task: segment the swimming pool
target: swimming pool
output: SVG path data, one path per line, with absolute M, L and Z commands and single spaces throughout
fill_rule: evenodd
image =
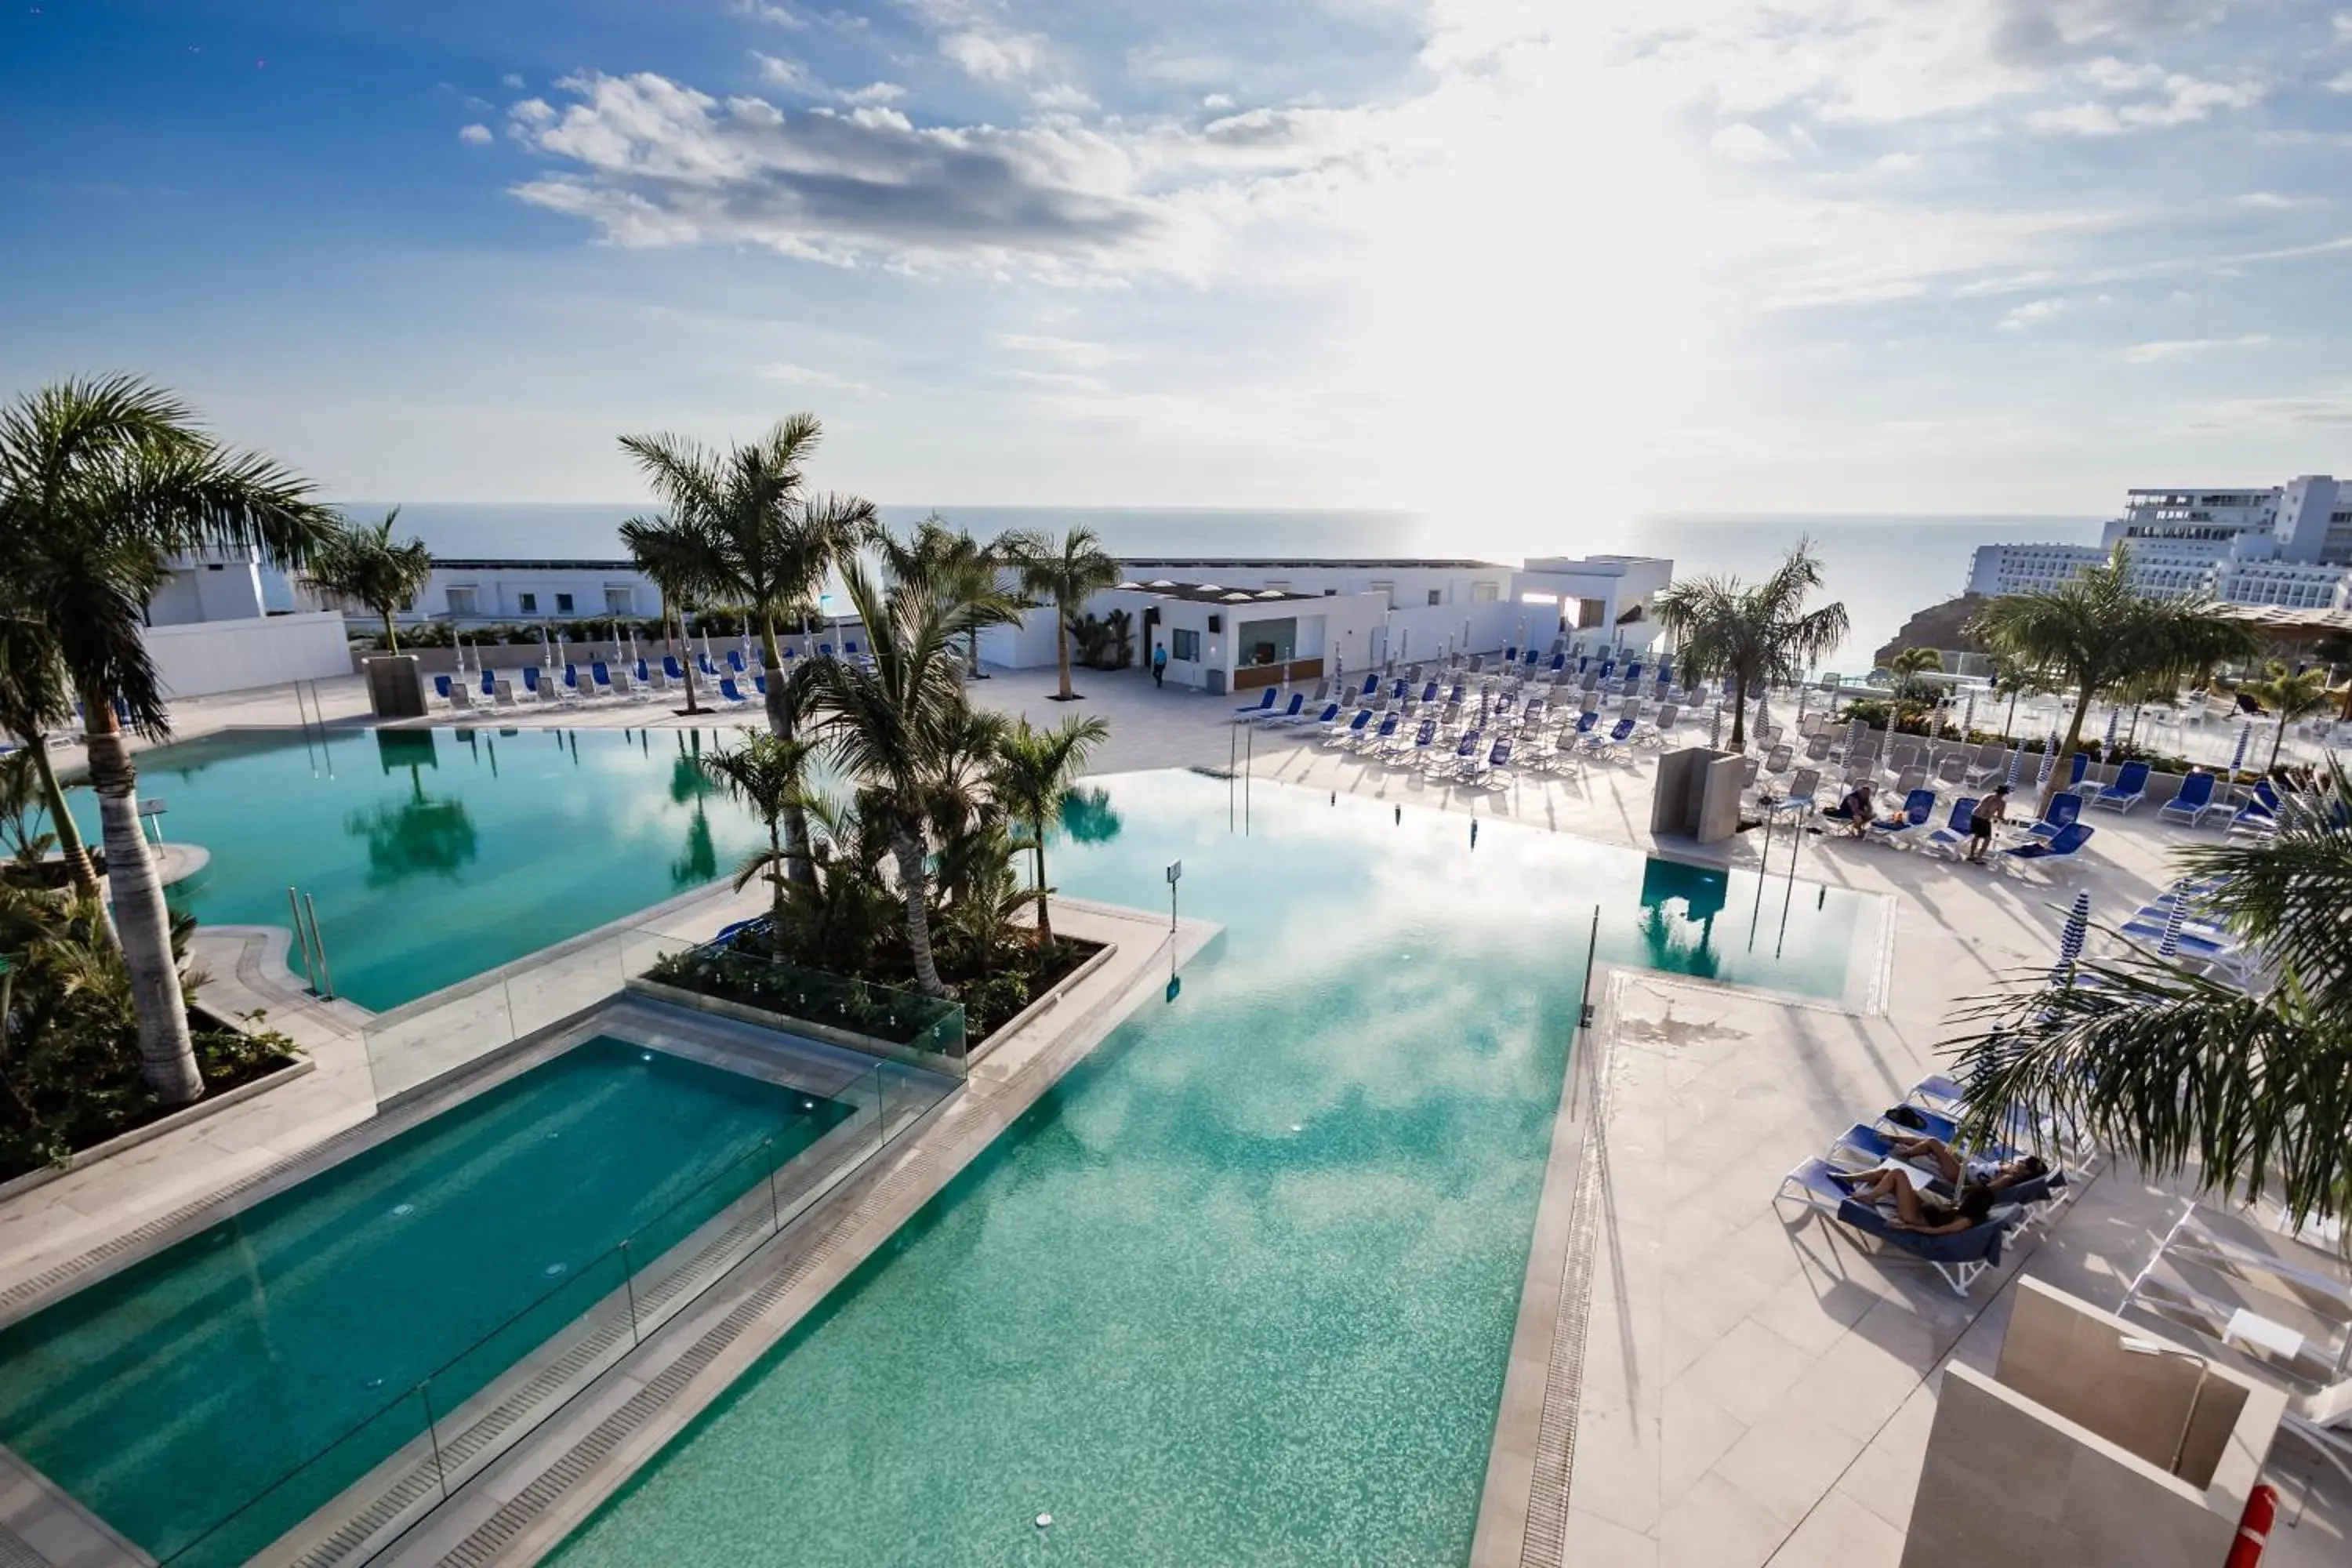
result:
M 1538 831 L 1487 826 L 1473 848 L 1465 819 L 1261 785 L 1248 837 L 1226 831 L 1223 783 L 1178 773 L 1113 777 L 1048 868 L 1066 892 L 1164 907 L 1166 863 L 1182 859 L 1181 908 L 1226 925 L 1216 956 L 1192 968 L 1172 1005 L 1150 1001 L 563 1546 L 562 1567 L 1070 1563 L 1131 1565 L 1461 1563 L 1469 1548 L 1549 1137 L 1579 1007 L 1593 901 L 1604 900 L 1603 952 L 1830 995 L 1843 988 L 1859 904 L 1799 886 L 1776 961 L 1770 925 L 1755 952 L 1730 916 L 1757 888 Z
M 399 1405 L 417 1381 L 432 1373 L 443 1417 L 621 1281 L 614 1244 L 720 1206 L 768 1175 L 763 1139 L 787 1159 L 852 1113 L 841 1102 L 603 1037 L 576 1046 L 0 1331 L 0 1441 L 158 1559 L 204 1541 L 188 1563 L 238 1563 L 418 1432 Z M 234 1510 L 381 1411 L 390 1415 L 314 1477 L 307 1472 L 259 1516 L 214 1538 L 205 1534 Z M 582 1286 L 537 1307 L 567 1279 Z
M 763 837 L 747 814 L 713 790 L 693 759 L 735 738 L 692 731 L 422 730 L 355 731 L 232 731 L 146 752 L 138 756 L 141 797 L 163 801 L 163 837 L 206 847 L 210 865 L 171 892 L 172 902 L 205 922 L 288 925 L 289 883 L 312 899 L 336 991 L 371 1010 L 384 1011 L 718 879 Z M 95 810 L 85 791 L 75 791 L 77 816 L 95 841 Z M 302 972 L 299 946 L 288 961 Z
M 426 730 L 360 731 L 233 731 L 142 753 L 141 795 L 164 802 L 163 836 L 209 849 L 207 868 L 172 890 L 173 902 L 206 922 L 286 925 L 289 883 L 313 900 L 337 991 L 373 1011 L 387 1010 L 715 880 L 762 838 L 745 811 L 711 788 L 694 759 L 732 738 L 693 731 Z M 1427 846 L 1425 898 L 1441 898 L 1460 871 L 1544 841 L 1549 875 L 1511 917 L 1567 902 L 1601 909 L 1601 958 L 1826 999 L 1853 999 L 1863 978 L 1848 966 L 1866 903 L 1850 893 L 1648 858 L 1628 849 L 1483 822 L 1474 845 L 1469 818 L 1257 782 L 1250 789 L 1251 841 L 1300 835 L 1346 848 L 1328 866 L 1305 857 L 1294 876 L 1348 878 L 1356 860 Z M 1173 772 L 1103 779 L 1122 828 L 1116 836 L 1080 831 L 1055 855 L 1051 874 L 1066 890 L 1154 907 L 1166 897 L 1161 868 L 1187 845 L 1226 835 L 1230 786 L 1219 779 Z

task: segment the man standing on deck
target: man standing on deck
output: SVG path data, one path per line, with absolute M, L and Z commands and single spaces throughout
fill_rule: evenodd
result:
M 1163 687 L 1165 670 L 1168 660 L 1168 648 L 1164 640 L 1154 643 L 1151 658 L 1151 668 L 1156 689 Z

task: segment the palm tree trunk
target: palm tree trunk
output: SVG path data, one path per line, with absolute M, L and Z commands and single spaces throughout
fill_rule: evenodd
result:
M 167 1104 L 183 1104 L 201 1097 L 204 1087 L 194 1061 L 181 982 L 172 951 L 169 919 L 160 881 L 140 829 L 135 801 L 136 773 L 113 709 L 103 693 L 89 692 L 83 697 L 90 726 L 86 737 L 92 786 L 99 799 L 115 928 L 121 946 L 137 1017 L 142 1077 Z
M 789 867 L 781 839 L 777 823 L 772 820 L 769 825 L 771 846 L 772 909 L 771 912 L 772 936 L 779 940 L 783 922 L 785 875 L 777 868 Z
M 796 740 L 796 707 L 789 691 L 772 619 L 761 617 L 761 653 L 767 668 L 764 710 L 771 732 L 782 741 Z M 814 891 L 818 885 L 810 847 L 811 837 L 805 806 L 798 798 L 786 804 L 782 813 L 784 875 L 795 884 Z
M 1744 751 L 1744 721 L 1745 701 L 1748 691 L 1748 678 L 1742 673 L 1735 677 L 1734 716 L 1730 742 L 1731 750 L 1736 752 Z
M 2079 696 L 2066 735 L 2060 748 L 2060 757 L 2070 757 L 2080 744 L 2082 730 L 2092 700 L 2092 688 L 2085 682 Z M 2041 798 L 2039 816 L 2047 820 L 2054 797 L 2067 787 L 2058 762 L 2053 760 L 2050 780 Z
M 1073 698 L 1069 641 L 1066 616 L 1064 607 L 1057 602 L 1055 610 L 1057 640 L 1057 656 L 1059 678 L 1059 699 L 1066 701 Z
M 382 613 L 388 651 L 397 653 L 399 645 L 397 640 L 396 628 L 393 615 L 388 609 Z
M 2275 777 L 2278 767 L 2278 760 L 2282 751 L 2286 723 L 2284 710 L 2279 712 L 2273 746 L 2265 771 L 2265 776 Z
M 1037 946 L 1041 952 L 1050 950 L 1053 942 L 1048 902 L 1043 818 L 1038 818 L 1033 825 L 1037 915 Z
M 914 835 L 901 835 L 894 838 L 893 847 L 900 893 L 906 908 L 906 922 L 916 982 L 921 991 L 935 997 L 946 997 L 951 994 L 939 976 L 929 938 L 922 843 Z
M 687 637 L 682 610 L 677 616 L 678 644 L 682 648 L 681 666 L 685 674 L 687 700 L 686 714 L 692 715 L 701 712 L 697 700 L 696 668 L 692 644 Z
M 82 840 L 78 825 L 70 814 L 49 758 L 45 739 L 36 736 L 27 741 L 61 858 L 77 890 L 95 898 L 103 890 Z

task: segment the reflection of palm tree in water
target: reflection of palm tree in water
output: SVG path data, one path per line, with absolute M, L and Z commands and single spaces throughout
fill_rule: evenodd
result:
M 1123 822 L 1112 805 L 1108 792 L 1097 787 L 1072 789 L 1062 801 L 1061 826 L 1073 842 L 1084 844 L 1107 843 L 1116 838 L 1122 830 Z
M 685 853 L 671 863 L 670 873 L 674 887 L 682 889 L 715 880 L 719 874 L 718 856 L 704 802 L 719 787 L 700 764 L 699 731 L 679 731 L 678 754 L 674 760 L 669 781 L 669 795 L 674 804 L 691 805 L 694 812 L 688 826 Z
M 1718 976 L 1721 962 L 1712 944 L 1713 912 L 1705 916 L 1696 924 L 1696 941 L 1692 940 L 1693 922 L 1687 919 L 1688 901 L 1677 899 L 1666 901 L 1682 904 L 1683 914 L 1669 914 L 1664 902 L 1646 903 L 1637 927 L 1648 965 L 1654 970 L 1711 979 Z
M 419 770 L 411 766 L 412 794 L 410 800 L 353 812 L 346 818 L 346 833 L 365 841 L 369 864 L 368 885 L 373 888 L 393 885 L 425 871 L 454 879 L 461 868 L 474 860 L 478 852 L 476 829 L 465 802 L 456 798 L 428 798 L 423 790 Z

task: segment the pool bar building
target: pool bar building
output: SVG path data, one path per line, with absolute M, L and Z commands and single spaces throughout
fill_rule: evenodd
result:
M 804 977 L 793 1012 L 701 1005 L 647 972 L 715 936 L 732 895 L 710 885 L 759 830 L 725 798 L 679 787 L 703 739 L 686 731 L 429 730 L 232 733 L 148 753 L 142 770 L 169 783 L 173 832 L 215 852 L 179 904 L 223 931 L 283 926 L 289 881 L 308 897 L 352 1035 L 369 1108 L 345 1128 L 57 1268 L 0 1287 L 0 1542 L 48 1563 L 1463 1563 L 1473 1551 L 1533 1242 L 1570 1117 L 1589 977 L 1620 964 L 1859 1012 L 1878 1005 L 1890 925 L 1885 900 L 1464 817 L 1255 781 L 1246 832 L 1229 826 L 1232 781 L 1179 770 L 1108 776 L 1088 827 L 1055 846 L 1055 918 L 1101 947 L 1056 993 L 980 1042 L 952 1005 Z M 278 984 L 325 990 L 279 930 Z

